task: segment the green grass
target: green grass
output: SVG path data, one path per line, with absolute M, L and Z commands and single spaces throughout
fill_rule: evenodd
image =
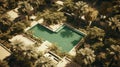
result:
M 64 26 L 61 30 L 57 32 L 53 32 L 50 30 L 46 28 L 41 25 L 37 24 L 37 25 L 33 27 L 28 31 L 32 31 L 34 36 L 35 36 L 43 40 L 48 40 L 50 42 L 57 44 L 57 45 L 61 50 L 63 52 L 68 52 L 82 39 L 83 35 L 82 34 L 77 32 L 70 28 L 66 26 Z

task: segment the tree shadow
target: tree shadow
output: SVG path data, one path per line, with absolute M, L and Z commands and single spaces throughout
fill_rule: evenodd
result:
M 73 46 L 75 46 L 78 42 L 78 40 L 73 40 L 75 41 L 72 41 Z
M 73 35 L 72 31 L 68 30 L 66 31 L 64 31 L 60 33 L 62 37 L 72 37 Z
M 67 67 L 82 67 L 74 62 L 69 62 L 71 63 L 68 63 L 64 66 Z

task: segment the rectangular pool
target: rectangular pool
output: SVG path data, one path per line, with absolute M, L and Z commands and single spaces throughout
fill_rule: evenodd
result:
M 85 36 L 83 34 L 77 31 L 76 31 L 73 29 L 65 25 L 64 26 L 64 27 L 57 32 L 54 32 L 39 24 L 36 25 L 30 29 L 28 30 L 31 31 L 32 31 L 33 35 L 43 40 L 46 40 L 52 43 L 54 43 L 60 48 L 62 52 L 69 52 L 76 44 L 77 46 L 77 43 Z

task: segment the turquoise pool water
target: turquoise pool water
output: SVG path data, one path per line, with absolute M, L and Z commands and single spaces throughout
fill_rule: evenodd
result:
M 76 32 L 76 31 L 72 29 L 67 26 L 65 26 L 60 30 L 58 32 L 54 32 L 50 30 L 39 24 L 35 25 L 37 26 L 32 27 L 29 31 L 32 31 L 34 36 L 35 36 L 43 40 L 48 40 L 48 41 L 56 44 L 61 50 L 61 51 L 65 52 L 69 52 L 80 40 L 84 37 L 82 33 Z

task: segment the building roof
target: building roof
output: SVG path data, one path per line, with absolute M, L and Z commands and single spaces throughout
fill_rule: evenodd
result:
M 14 44 L 14 42 L 15 44 L 17 40 L 18 41 L 22 43 L 23 44 L 25 45 L 23 46 L 30 46 L 34 44 L 35 44 L 35 42 L 29 39 L 22 35 L 17 35 L 13 37 L 14 38 L 9 39 L 10 42 Z
M 13 10 L 9 11 L 7 13 L 10 18 L 11 22 L 12 21 L 16 18 L 19 17 L 18 13 Z
M 0 46 L 0 60 L 4 60 L 5 58 L 11 54 L 7 49 L 8 48 L 5 48 L 1 43 Z

